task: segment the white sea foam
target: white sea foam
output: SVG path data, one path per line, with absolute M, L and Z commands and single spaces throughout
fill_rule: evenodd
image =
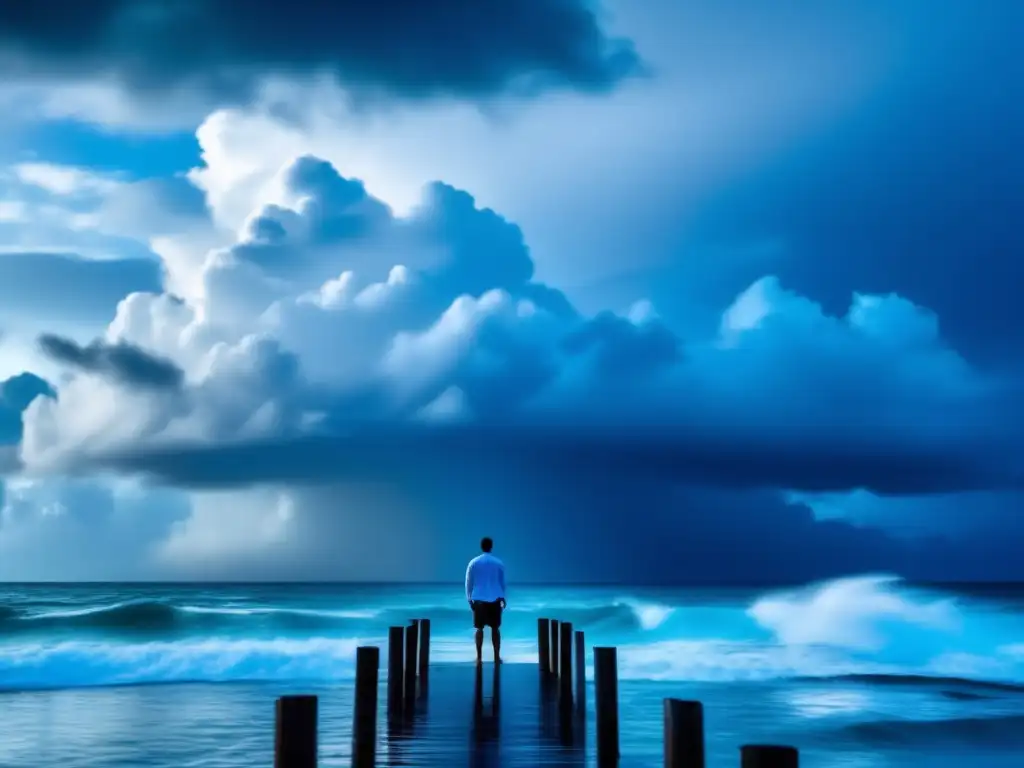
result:
M 623 602 L 631 609 L 642 630 L 653 630 L 659 628 L 676 610 L 672 607 L 657 603 L 651 603 L 627 600 Z
M 278 680 L 325 680 L 346 679 L 352 676 L 355 648 L 362 643 L 357 639 L 310 638 L 306 639 L 234 639 L 211 638 L 200 640 L 167 641 L 143 643 L 114 643 L 94 641 L 73 641 L 53 643 L 28 643 L 0 646 L 0 688 L 64 687 L 193 681 Z
M 954 601 L 944 599 L 927 599 L 900 589 L 901 581 L 896 576 L 872 575 L 840 579 L 794 591 L 784 592 L 762 597 L 749 609 L 748 614 L 777 637 L 780 643 L 788 645 L 825 645 L 858 650 L 876 651 L 884 648 L 890 639 L 884 629 L 897 625 L 912 626 L 942 632 L 953 632 L 960 627 L 960 619 Z

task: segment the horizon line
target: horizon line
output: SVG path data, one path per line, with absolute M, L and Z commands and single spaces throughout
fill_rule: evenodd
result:
M 382 587 L 462 587 L 463 580 L 441 581 L 366 581 L 333 579 L 315 580 L 173 580 L 149 579 L 145 580 L 48 580 L 0 581 L 0 588 L 24 586 L 40 587 L 85 586 L 178 586 L 182 587 L 211 586 L 347 586 Z M 870 574 L 846 574 L 805 580 L 711 581 L 650 582 L 572 581 L 546 581 L 524 580 L 514 583 L 526 587 L 689 588 L 799 587 L 865 576 Z M 959 586 L 1024 586 L 1024 580 L 986 579 L 964 580 L 916 580 L 900 577 L 905 583 L 917 586 L 952 587 Z

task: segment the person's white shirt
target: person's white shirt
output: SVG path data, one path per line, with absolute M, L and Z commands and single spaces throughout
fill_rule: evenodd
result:
M 465 585 L 467 600 L 472 601 L 494 602 L 505 598 L 505 575 L 503 562 L 491 553 L 482 553 L 470 561 L 466 573 Z

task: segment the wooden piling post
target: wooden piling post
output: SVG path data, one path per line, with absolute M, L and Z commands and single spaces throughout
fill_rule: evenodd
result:
M 581 629 L 574 632 L 575 645 L 576 707 L 579 713 L 585 713 L 586 693 L 585 666 L 585 646 L 584 633 Z
M 598 763 L 602 766 L 615 765 L 619 757 L 619 724 L 617 670 L 617 649 L 613 647 L 594 647 L 595 696 Z
M 568 622 L 561 622 L 560 627 L 560 659 L 559 663 L 560 673 L 560 705 L 564 711 L 571 711 L 573 703 L 573 667 L 572 660 L 573 638 L 573 625 Z
M 375 765 L 379 667 L 380 663 L 380 649 L 375 646 L 357 647 L 356 657 L 355 701 L 354 705 L 352 761 L 353 768 L 371 768 Z
M 404 702 L 407 708 L 413 706 L 416 696 L 418 653 L 418 626 L 414 623 L 405 628 L 404 680 Z
M 431 621 L 429 618 L 423 618 L 419 620 L 419 675 L 421 683 L 421 688 L 425 687 L 428 679 L 430 654 L 430 643 Z
M 664 768 L 705 768 L 705 752 L 703 710 L 701 702 L 666 698 L 663 703 L 664 711 Z
M 798 768 L 799 764 L 798 750 L 792 746 L 769 745 L 745 745 L 740 748 L 741 752 L 741 768 Z
M 401 710 L 404 687 L 403 677 L 404 663 L 404 627 L 389 627 L 388 652 L 388 669 L 387 708 L 390 715 Z
M 315 695 L 291 695 L 278 698 L 276 704 L 275 743 L 274 768 L 317 768 L 317 735 L 318 701 Z
M 551 619 L 550 624 L 550 653 L 551 665 L 550 670 L 551 674 L 557 676 L 559 673 L 559 641 L 560 637 L 559 630 L 559 619 Z
M 550 619 L 544 618 L 537 619 L 538 627 L 538 647 L 539 663 L 541 674 L 550 674 Z

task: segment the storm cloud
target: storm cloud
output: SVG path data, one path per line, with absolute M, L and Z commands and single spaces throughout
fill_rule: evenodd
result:
M 84 346 L 70 339 L 51 334 L 44 334 L 39 337 L 40 348 L 51 359 L 77 370 L 109 376 L 113 381 L 135 387 L 176 390 L 181 387 L 183 380 L 183 371 L 171 361 L 154 356 L 131 344 L 121 343 L 110 344 L 101 340 L 96 340 Z
M 181 88 L 198 89 L 232 102 L 250 97 L 263 76 L 277 74 L 313 75 L 328 72 L 351 91 L 413 99 L 433 97 L 482 98 L 510 91 L 533 94 L 553 87 L 603 92 L 639 69 L 639 61 L 629 41 L 607 37 L 591 4 L 582 0 L 443 0 L 427 3 L 386 0 L 381 2 L 301 0 L 283 5 L 265 0 L 215 0 L 208 2 L 105 0 L 87 5 L 70 0 L 47 0 L 30 12 L 6 3 L 0 11 L 0 71 L 11 77 L 114 78 L 135 92 L 152 94 Z

